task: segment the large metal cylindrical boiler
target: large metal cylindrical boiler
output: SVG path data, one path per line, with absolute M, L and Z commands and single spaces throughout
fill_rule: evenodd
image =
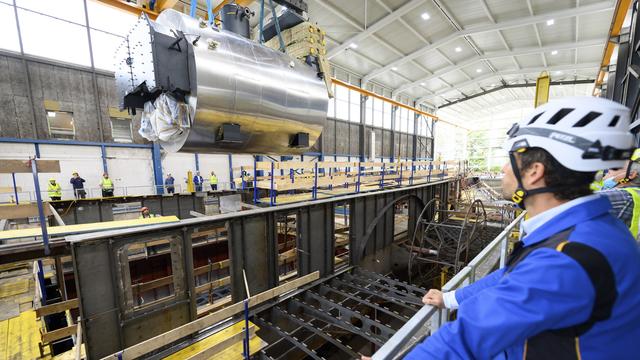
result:
M 297 154 L 309 151 L 320 135 L 326 119 L 328 100 L 326 85 L 313 68 L 280 52 L 173 10 L 165 10 L 153 23 L 144 14 L 132 29 L 127 38 L 116 54 L 116 82 L 122 101 L 121 108 L 153 110 L 158 114 L 149 122 L 161 124 L 157 140 L 166 150 L 208 153 L 223 152 L 247 153 Z M 179 112 L 172 103 L 165 107 L 158 106 L 158 100 L 166 96 L 180 104 L 188 116 L 181 120 L 170 118 Z

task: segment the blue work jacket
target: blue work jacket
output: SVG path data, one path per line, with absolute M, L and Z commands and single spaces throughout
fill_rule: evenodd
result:
M 459 304 L 457 320 L 448 323 L 412 350 L 404 359 L 522 359 L 526 340 L 547 330 L 561 329 L 581 324 L 588 320 L 594 307 L 595 289 L 586 271 L 574 259 L 555 249 L 542 247 L 533 251 L 507 274 L 503 268 L 472 284 L 456 291 L 455 297 Z M 530 246 L 570 228 L 574 229 L 568 236 L 568 241 L 582 243 L 596 249 L 605 257 L 613 271 L 618 294 L 610 317 L 606 320 L 597 322 L 575 342 L 583 359 L 623 359 L 640 358 L 638 347 L 640 340 L 640 251 L 626 226 L 607 211 L 612 207 L 606 198 L 600 197 L 570 208 L 554 217 L 523 238 L 523 246 Z

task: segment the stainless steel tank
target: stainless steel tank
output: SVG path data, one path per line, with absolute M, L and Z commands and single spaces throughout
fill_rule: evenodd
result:
M 179 151 L 208 153 L 223 152 L 247 153 L 296 154 L 307 151 L 314 145 L 321 133 L 326 119 L 328 98 L 326 86 L 313 68 L 287 55 L 232 33 L 217 28 L 173 10 L 164 10 L 153 23 L 144 14 L 132 29 L 126 40 L 116 53 L 116 81 L 123 108 L 140 109 L 145 102 L 152 101 L 159 95 L 167 92 L 189 105 L 190 125 L 168 140 L 160 141 L 162 147 L 172 152 Z

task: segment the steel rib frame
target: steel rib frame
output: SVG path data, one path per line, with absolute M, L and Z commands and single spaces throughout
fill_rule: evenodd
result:
M 410 304 L 422 306 L 423 305 L 420 297 L 415 296 L 415 295 L 408 292 L 404 291 L 388 286 L 375 282 L 371 282 L 367 279 L 363 279 L 362 277 L 352 276 L 350 273 L 347 277 L 347 281 L 359 282 L 363 284 L 374 287 L 386 292 L 386 295 L 391 296 L 395 296 L 397 300 L 403 301 Z
M 275 332 L 280 336 L 292 344 L 299 349 L 312 358 L 316 360 L 322 360 L 322 358 L 316 354 L 313 350 L 309 349 L 305 344 L 298 341 L 297 339 L 290 335 L 275 324 L 272 323 L 259 317 L 255 317 L 253 321 L 261 328 L 268 328 Z
M 346 353 L 353 358 L 357 358 L 359 355 L 349 347 L 338 340 L 327 334 L 318 329 L 311 326 L 307 323 L 285 310 L 277 306 L 273 308 L 278 313 L 294 323 L 310 331 L 316 335 L 326 340 L 336 347 L 342 351 Z
M 358 302 L 361 305 L 365 305 L 378 311 L 386 314 L 396 319 L 405 323 L 409 318 L 403 316 L 393 311 L 372 303 L 364 299 L 359 298 L 354 295 L 348 294 L 340 290 L 332 288 L 333 287 L 322 284 L 319 288 L 326 293 L 330 292 Z M 325 294 L 320 293 L 321 297 Z
M 316 307 L 298 299 L 291 299 L 290 303 L 294 308 L 301 309 L 311 316 L 314 316 L 323 321 L 356 335 L 364 337 L 369 341 L 377 346 L 381 346 L 385 343 L 387 339 L 382 338 L 377 335 L 367 331 L 365 331 L 348 322 L 336 317 L 324 310 L 316 308 Z
M 358 274 L 369 275 L 381 281 L 385 281 L 389 283 L 396 284 L 394 285 L 403 287 L 411 289 L 415 292 L 422 293 L 426 293 L 427 290 L 410 284 L 402 281 L 400 281 L 390 277 L 380 275 L 380 274 L 365 270 L 360 268 L 357 268 L 353 271 Z
M 378 297 L 386 300 L 390 300 L 394 304 L 400 306 L 407 310 L 412 311 L 410 312 L 415 313 L 420 309 L 407 304 L 407 303 L 402 301 L 394 297 L 389 297 L 387 298 L 383 297 L 381 293 L 377 293 L 367 288 L 358 287 L 350 283 L 343 281 L 339 279 L 335 279 L 330 282 L 336 284 L 340 286 L 344 286 L 352 288 L 357 291 L 373 296 L 377 296 Z
M 313 292 L 307 292 L 303 295 L 312 299 L 329 308 L 337 310 L 340 312 L 338 319 L 343 319 L 346 315 L 350 318 L 355 318 L 363 322 L 362 327 L 370 328 L 373 327 L 380 329 L 381 334 L 384 335 L 386 339 L 390 338 L 396 330 L 385 324 L 373 319 L 357 310 L 353 310 L 341 305 L 334 303 L 333 301 Z

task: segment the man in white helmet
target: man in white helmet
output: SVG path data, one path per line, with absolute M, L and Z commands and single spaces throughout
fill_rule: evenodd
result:
M 591 194 L 589 187 L 598 169 L 623 167 L 632 152 L 633 138 L 629 131 L 629 110 L 621 105 L 605 99 L 586 97 L 557 100 L 539 107 L 530 116 L 510 130 L 506 146 L 511 161 L 504 166 L 503 194 L 529 212 L 529 218 L 522 225 L 523 238 L 515 246 L 505 267 L 466 287 L 444 294 L 432 288 L 423 300 L 427 304 L 459 309 L 457 319 L 448 323 L 412 350 L 405 359 L 486 359 L 497 358 L 520 359 L 621 359 L 637 356 L 637 344 L 640 338 L 640 254 L 634 240 L 624 224 L 609 213 L 611 206 L 606 197 Z

